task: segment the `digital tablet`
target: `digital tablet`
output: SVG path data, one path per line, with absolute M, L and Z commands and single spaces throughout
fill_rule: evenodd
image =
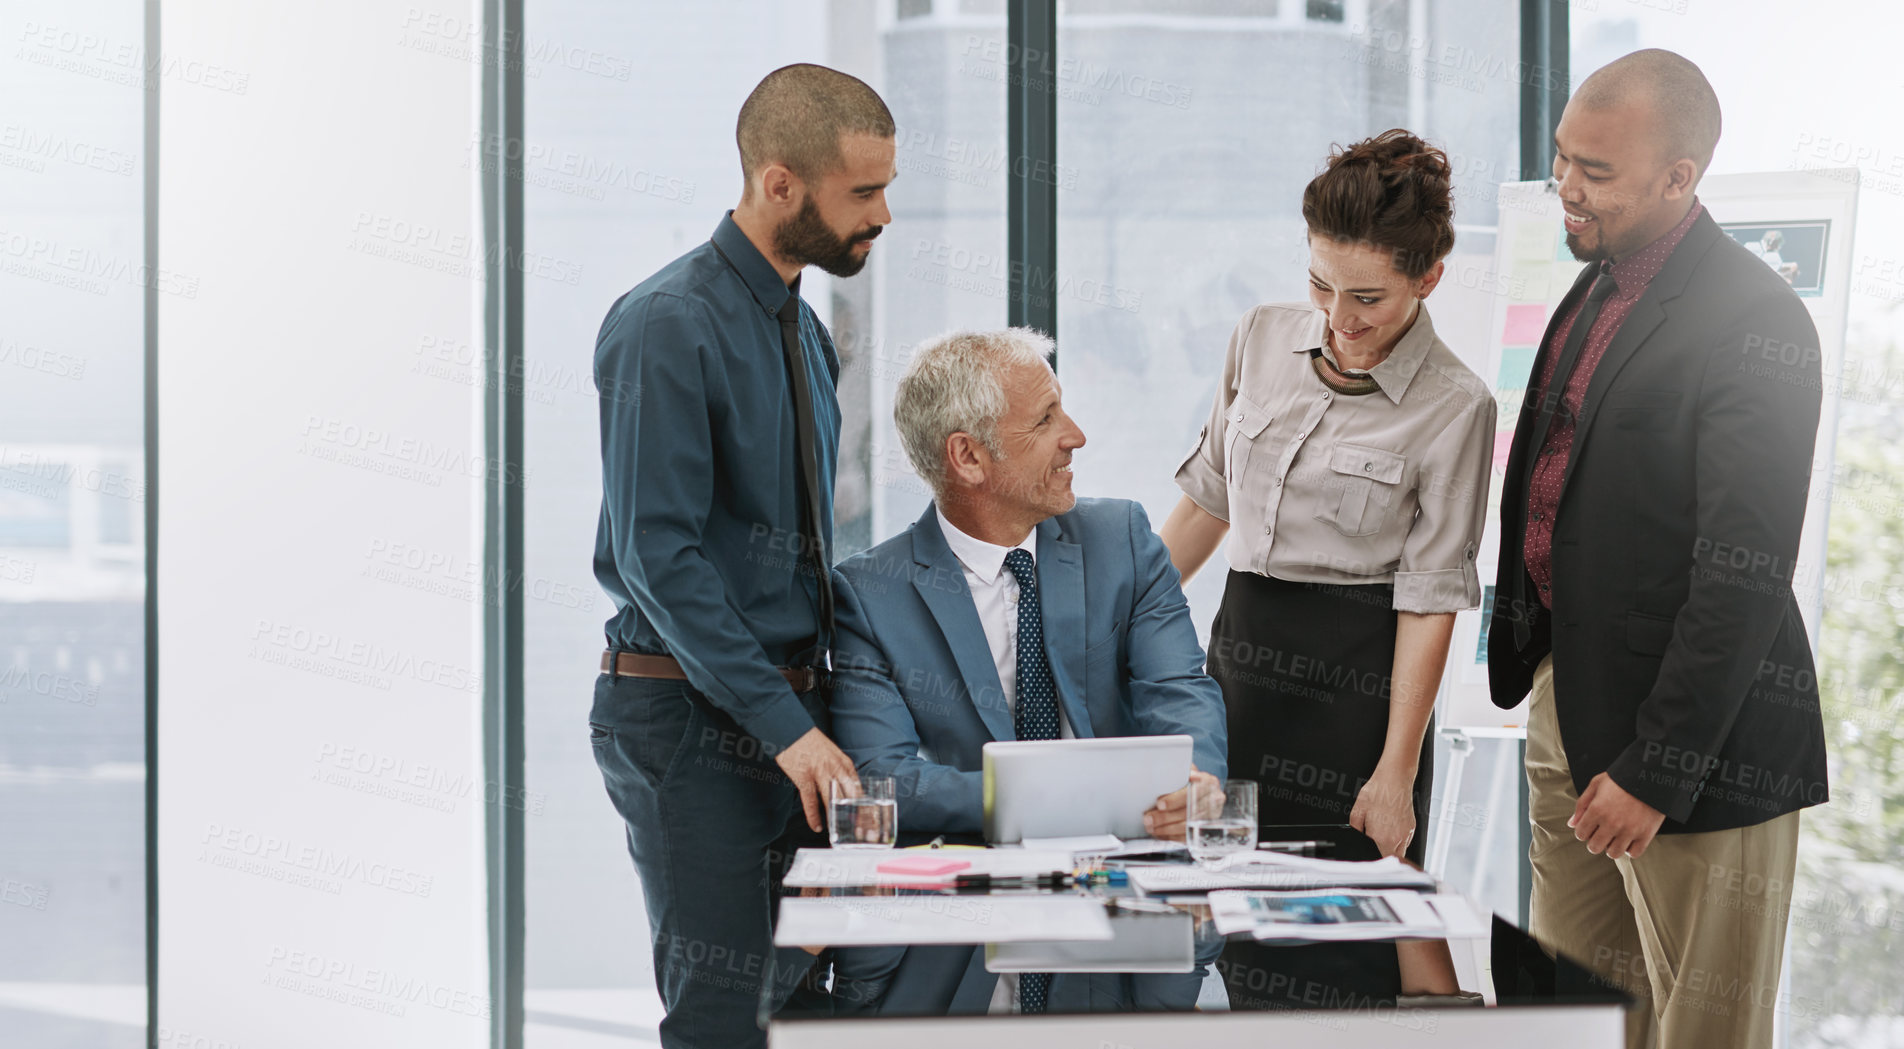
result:
M 985 967 L 991 973 L 1025 972 L 1188 973 L 1195 970 L 1194 920 L 1189 912 L 1116 914 L 1111 917 L 1112 941 L 1030 941 L 986 944 Z
M 1191 770 L 1193 739 L 1187 735 L 1169 735 L 986 743 L 981 751 L 985 837 L 991 843 L 1016 843 L 1025 838 L 1061 837 L 1110 833 L 1122 838 L 1148 837 L 1141 818 L 1160 796 L 1185 787 Z

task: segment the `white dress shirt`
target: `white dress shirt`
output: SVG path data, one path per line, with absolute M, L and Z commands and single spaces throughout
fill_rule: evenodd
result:
M 959 530 L 940 511 L 934 510 L 948 545 L 959 561 L 986 637 L 1008 707 L 1015 715 L 1019 586 L 1015 576 L 1004 568 L 1004 560 L 1012 549 L 1024 549 L 1036 563 L 1036 529 L 1031 530 L 1015 547 L 998 546 L 973 537 Z M 1060 705 L 1059 718 L 1060 738 L 1076 738 Z

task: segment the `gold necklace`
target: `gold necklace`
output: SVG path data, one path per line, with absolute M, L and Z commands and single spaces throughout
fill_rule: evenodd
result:
M 1336 367 L 1319 348 L 1311 348 L 1312 365 L 1319 379 L 1331 390 L 1349 396 L 1360 396 L 1375 392 L 1380 389 L 1379 383 L 1368 372 L 1346 372 Z

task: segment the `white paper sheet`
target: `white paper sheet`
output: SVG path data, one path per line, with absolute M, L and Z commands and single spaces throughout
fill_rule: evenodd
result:
M 1146 893 L 1176 893 L 1235 889 L 1300 890 L 1342 887 L 1371 888 L 1431 889 L 1435 886 L 1434 878 L 1391 857 L 1379 861 L 1357 862 L 1246 852 L 1215 869 L 1184 865 L 1132 867 L 1129 873 L 1131 883 Z
M 1210 865 L 1216 870 L 1224 870 L 1262 866 L 1356 877 L 1393 877 L 1405 874 L 1422 874 L 1419 870 L 1392 856 L 1373 861 L 1350 861 L 1308 856 L 1271 850 L 1233 852 Z
M 1118 856 L 1187 851 L 1187 844 L 1181 840 L 1165 840 L 1152 838 L 1126 839 L 1120 848 L 1108 854 L 1106 858 L 1115 860 Z
M 1124 845 L 1122 839 L 1110 834 L 1046 838 L 1025 838 L 1021 844 L 1027 850 L 1064 852 L 1075 856 L 1082 853 L 1103 854 L 1121 849 Z
M 1076 860 L 1087 858 L 1113 860 L 1128 856 L 1138 856 L 1186 851 L 1187 845 L 1181 841 L 1170 841 L 1152 838 L 1120 839 L 1113 834 L 1087 836 L 1046 838 L 1027 838 L 1022 843 L 1023 848 L 1044 851 L 1059 851 L 1069 853 Z
M 1489 939 L 1492 935 L 1491 914 L 1480 912 L 1465 896 L 1450 893 L 1427 895 L 1423 897 L 1435 910 L 1445 926 L 1445 936 L 1449 939 Z
M 1217 931 L 1225 935 L 1248 932 L 1260 940 L 1320 942 L 1409 938 L 1444 938 L 1450 933 L 1440 912 L 1422 895 L 1408 890 L 1368 891 L 1338 888 L 1295 892 L 1261 892 L 1219 891 L 1210 893 L 1209 902 Z
M 1114 934 L 1101 900 L 1069 895 L 988 896 L 987 895 L 938 895 L 790 897 L 782 900 L 774 940 L 776 946 L 864 946 L 969 944 L 1041 941 L 1111 940 Z
M 1070 873 L 1075 861 L 1069 852 L 1025 849 L 954 849 L 928 850 L 800 849 L 784 884 L 791 887 L 862 887 L 880 885 L 896 886 L 947 883 L 959 875 L 1028 876 L 1060 871 Z M 879 864 L 895 859 L 921 855 L 968 862 L 970 866 L 956 872 L 934 875 L 884 873 L 876 870 Z

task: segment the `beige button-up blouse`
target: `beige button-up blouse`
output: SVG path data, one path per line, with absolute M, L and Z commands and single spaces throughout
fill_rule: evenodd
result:
M 1227 552 L 1232 567 L 1290 581 L 1347 584 L 1393 583 L 1395 610 L 1437 614 L 1478 607 L 1481 593 L 1475 562 L 1484 527 L 1497 406 L 1490 389 L 1436 335 L 1425 304 L 1389 356 L 1369 372 L 1378 388 L 1362 395 L 1336 392 L 1316 373 L 1312 350 L 1325 350 L 1326 315 L 1306 303 L 1260 305 L 1244 316 L 1231 337 L 1211 416 L 1174 479 L 1201 508 L 1231 524 Z

